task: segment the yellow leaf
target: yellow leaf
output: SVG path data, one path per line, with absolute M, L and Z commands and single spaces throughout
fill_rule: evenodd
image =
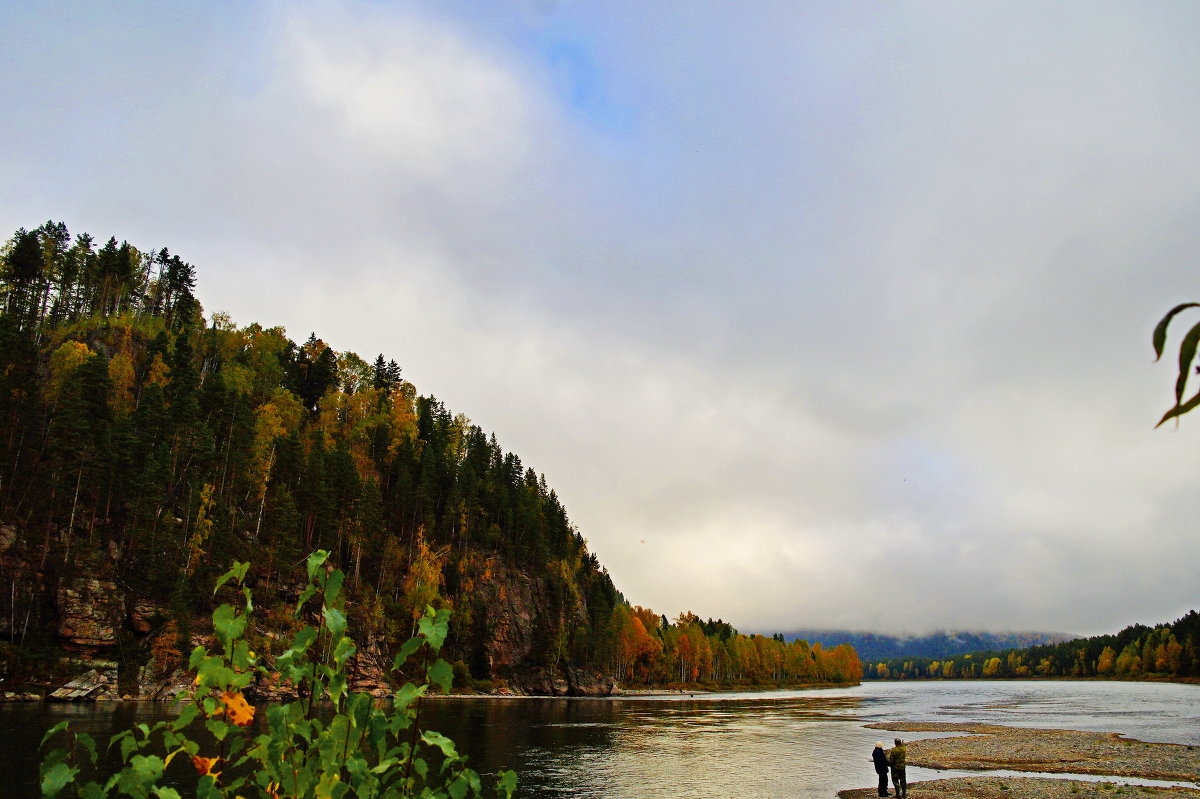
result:
M 240 692 L 224 692 L 221 697 L 227 711 L 227 717 L 231 724 L 244 727 L 252 724 L 255 708 L 248 703 Z

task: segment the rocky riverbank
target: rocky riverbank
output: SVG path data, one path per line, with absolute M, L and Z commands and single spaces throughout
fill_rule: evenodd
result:
M 965 736 L 910 741 L 907 745 L 909 765 L 937 769 L 1001 769 L 1047 773 L 1080 774 L 1200 783 L 1200 747 L 1144 742 L 1109 733 L 1003 727 L 999 725 L 950 723 L 893 723 L 867 725 L 872 728 L 900 732 L 967 732 Z M 1145 796 L 1164 795 L 1200 797 L 1200 789 L 1176 787 L 1164 788 L 1117 786 L 1103 782 L 1086 782 L 1067 779 L 984 776 L 927 781 L 911 784 L 910 790 L 914 796 L 942 799 L 1055 799 L 1059 797 L 1112 796 L 1118 793 Z M 839 791 L 842 799 L 868 799 L 876 795 L 874 788 Z

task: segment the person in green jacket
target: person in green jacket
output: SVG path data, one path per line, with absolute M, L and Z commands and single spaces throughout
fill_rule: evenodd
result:
M 894 739 L 895 745 L 888 753 L 888 761 L 890 768 L 894 792 L 897 797 L 907 797 L 906 770 L 906 747 L 900 738 Z

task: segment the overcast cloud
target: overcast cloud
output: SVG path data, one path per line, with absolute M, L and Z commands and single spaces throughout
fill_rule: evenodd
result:
M 918 632 L 940 627 L 1106 632 L 1133 622 L 1169 621 L 1198 605 L 1200 419 L 1153 431 L 1169 400 L 1172 365 L 1150 363 L 1149 330 L 1175 302 L 1200 299 L 1195 266 L 1200 247 L 1200 11 L 1188 4 L 1064 3 L 417 3 L 377 2 L 139 3 L 8 3 L 0 11 L 0 231 L 62 219 L 74 230 L 172 250 L 196 265 L 204 308 L 326 339 L 337 349 L 395 358 L 419 389 L 464 412 L 545 476 L 628 600 L 673 615 L 686 608 L 758 632 L 823 626 Z

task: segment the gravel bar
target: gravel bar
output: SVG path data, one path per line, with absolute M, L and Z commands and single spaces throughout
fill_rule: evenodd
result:
M 1008 727 L 990 724 L 897 722 L 872 724 L 867 727 L 898 732 L 967 732 L 965 736 L 908 741 L 908 765 L 937 769 L 980 770 L 998 769 L 1047 773 L 1080 774 L 1200 783 L 1200 747 L 1145 742 L 1110 733 Z M 1125 797 L 1184 796 L 1200 798 L 1197 788 L 1136 786 L 1039 777 L 1003 777 L 982 775 L 911 783 L 908 790 L 915 799 L 1066 799 L 1073 797 Z M 870 799 L 877 794 L 873 787 L 838 792 L 843 799 Z

